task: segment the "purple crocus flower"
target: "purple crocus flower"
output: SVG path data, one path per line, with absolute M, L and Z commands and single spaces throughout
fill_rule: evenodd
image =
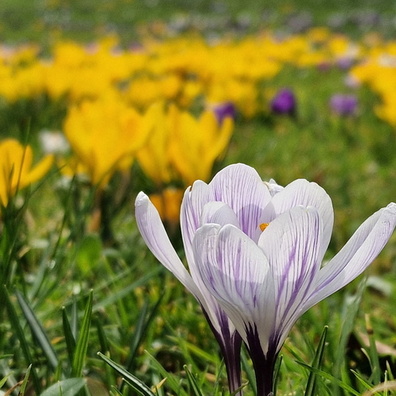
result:
M 223 124 L 222 123 L 226 117 L 230 117 L 234 119 L 236 115 L 236 111 L 235 106 L 232 102 L 223 102 L 221 103 L 207 105 L 214 113 L 216 117 L 219 124 Z
M 333 112 L 338 115 L 342 116 L 346 116 L 353 115 L 356 113 L 358 106 L 358 101 L 355 95 L 336 94 L 331 97 L 330 102 L 330 106 Z
M 273 390 L 273 369 L 278 354 L 290 330 L 298 318 L 311 307 L 355 279 L 375 259 L 391 236 L 396 224 L 396 204 L 392 203 L 376 212 L 363 223 L 343 248 L 327 264 L 321 265 L 331 237 L 333 225 L 333 209 L 330 197 L 320 186 L 302 179 L 296 180 L 283 188 L 272 181 L 264 184 L 257 172 L 247 165 L 235 164 L 225 168 L 217 174 L 209 184 L 197 180 L 185 193 L 181 209 L 182 235 L 190 272 L 185 269 L 171 245 L 155 209 L 143 193 L 139 194 L 136 201 L 136 216 L 139 228 L 148 246 L 160 261 L 176 275 L 196 297 L 201 304 L 226 354 L 226 361 L 232 361 L 237 350 L 230 341 L 230 335 L 235 336 L 234 327 L 223 317 L 225 312 L 246 344 L 254 366 L 259 396 L 269 396 Z
M 277 114 L 284 114 L 294 116 L 296 112 L 296 99 L 294 93 L 289 89 L 283 89 L 278 91 L 271 101 L 270 105 L 271 111 Z

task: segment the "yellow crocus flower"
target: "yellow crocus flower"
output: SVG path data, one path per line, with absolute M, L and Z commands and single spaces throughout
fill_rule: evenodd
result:
M 10 198 L 23 188 L 41 179 L 49 170 L 53 162 L 53 155 L 46 155 L 39 163 L 32 167 L 33 161 L 33 152 L 30 146 L 24 146 L 14 139 L 5 139 L 0 144 L 0 200 L 1 206 L 5 207 L 8 205 Z
M 146 176 L 147 176 L 159 187 L 170 183 L 175 175 L 174 169 L 172 172 L 172 166 L 169 154 L 170 134 L 166 112 L 163 103 L 157 102 L 150 106 L 144 116 L 147 129 L 150 131 L 149 136 L 144 146 L 137 152 L 137 159 Z
M 233 120 L 229 117 L 224 119 L 221 125 L 212 111 L 208 110 L 204 111 L 198 119 L 191 115 L 189 112 L 180 110 L 174 106 L 170 106 L 168 115 L 171 128 L 172 137 L 170 145 L 170 152 L 171 160 L 174 166 L 180 174 L 186 185 L 191 185 L 194 181 L 198 179 L 206 181 L 211 177 L 212 169 L 215 161 L 223 155 L 229 143 L 233 129 Z
M 143 145 L 149 130 L 144 126 L 143 118 L 136 110 L 117 98 L 107 97 L 100 100 L 83 102 L 79 105 L 71 108 L 64 123 L 64 132 L 75 155 L 87 171 L 87 175 L 94 186 L 105 187 L 113 173 L 117 170 L 124 170 L 131 166 L 134 154 Z
M 181 181 L 187 186 L 197 179 L 206 181 L 210 178 L 214 162 L 222 156 L 230 140 L 233 128 L 233 122 L 232 118 L 227 118 L 220 124 L 215 115 L 211 110 L 204 111 L 198 119 L 186 111 L 183 111 L 171 104 L 167 110 L 163 104 L 158 103 L 151 106 L 145 115 L 147 128 L 151 131 L 146 144 L 137 154 L 138 161 L 145 174 L 160 187 L 176 181 Z

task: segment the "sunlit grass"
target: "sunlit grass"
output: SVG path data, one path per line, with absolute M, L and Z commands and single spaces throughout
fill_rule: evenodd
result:
M 0 264 L 2 275 L 0 293 L 0 378 L 2 390 L 15 389 L 13 394 L 58 395 L 62 386 L 64 394 L 129 395 L 153 393 L 160 395 L 228 395 L 226 374 L 217 345 L 196 301 L 151 255 L 137 231 L 133 208 L 134 198 L 141 189 L 150 192 L 157 188 L 135 161 L 124 174 L 117 173 L 100 193 L 86 178 L 65 176 L 62 169 L 55 167 L 43 179 L 14 195 L 0 217 Z M 351 88 L 345 84 L 346 71 L 335 67 L 296 67 L 288 64 L 275 76 L 264 82 L 258 109 L 250 118 L 238 111 L 230 145 L 224 156 L 215 163 L 213 173 L 229 163 L 242 162 L 254 166 L 265 179 L 273 178 L 282 186 L 297 178 L 306 178 L 323 186 L 332 198 L 335 211 L 335 226 L 328 257 L 338 252 L 358 226 L 372 213 L 396 198 L 396 143 L 394 127 L 379 119 L 373 110 L 381 99 L 367 87 Z M 364 276 L 307 312 L 298 322 L 283 348 L 278 377 L 278 395 L 360 395 L 381 382 L 393 380 L 395 375 L 396 281 L 395 271 L 396 241 L 395 236 Z M 159 17 L 166 17 L 167 29 L 176 21 L 191 28 L 190 10 L 203 15 L 210 13 L 212 22 L 220 21 L 220 27 L 241 34 L 254 29 L 265 20 L 283 31 L 283 22 L 301 7 L 283 1 L 279 9 L 257 9 L 257 2 L 250 3 L 252 15 L 246 15 L 244 6 L 219 2 L 208 12 L 208 1 L 174 2 L 174 7 L 160 7 L 156 1 L 95 2 L 95 13 L 90 2 L 35 1 L 31 2 L 5 1 L 0 4 L 1 32 L 8 41 L 38 41 L 45 47 L 61 35 L 90 41 L 105 33 L 116 31 L 126 44 L 147 30 L 161 37 L 163 25 L 152 23 Z M 63 96 L 54 100 L 46 94 L 10 102 L 2 99 L 0 106 L 1 137 L 14 137 L 33 146 L 38 161 L 43 154 L 38 133 L 44 129 L 62 130 L 68 104 Z M 272 114 L 269 109 L 270 96 L 284 86 L 296 93 L 297 105 L 295 117 Z M 332 94 L 350 92 L 356 93 L 360 105 L 355 116 L 342 117 L 332 112 L 329 105 Z M 346 6 L 340 2 L 305 3 L 317 22 L 323 23 Z M 254 395 L 254 373 L 244 352 L 243 380 L 246 395 Z M 385 1 L 377 6 L 385 27 L 392 7 Z M 179 229 L 172 224 L 172 241 L 182 253 Z M 216 24 L 202 23 L 203 32 L 221 34 Z M 218 19 L 223 6 L 231 10 L 229 19 Z M 348 26 L 351 17 L 342 26 L 355 34 L 366 31 Z M 203 109 L 199 100 L 190 111 L 195 115 Z M 381 394 L 391 396 L 391 390 Z

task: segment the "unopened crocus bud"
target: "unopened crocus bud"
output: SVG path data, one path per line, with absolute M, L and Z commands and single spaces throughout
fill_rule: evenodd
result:
M 219 123 L 219 124 L 223 124 L 222 123 L 226 117 L 230 117 L 234 119 L 236 115 L 236 110 L 234 105 L 232 102 L 226 101 L 228 102 L 217 103 L 210 106 L 210 107 L 213 111 L 214 112 Z
M 296 98 L 293 92 L 289 89 L 283 89 L 278 91 L 271 101 L 271 112 L 278 114 L 285 114 L 289 115 L 294 116 L 296 112 Z

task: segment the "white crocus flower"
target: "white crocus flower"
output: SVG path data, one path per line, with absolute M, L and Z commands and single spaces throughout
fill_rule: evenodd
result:
M 224 351 L 231 351 L 230 335 L 234 336 L 235 327 L 247 346 L 254 366 L 259 396 L 271 395 L 273 384 L 273 368 L 280 349 L 291 328 L 298 318 L 311 307 L 326 297 L 335 292 L 360 275 L 381 251 L 393 232 L 396 224 L 396 204 L 392 203 L 375 213 L 364 222 L 340 252 L 323 267 L 322 261 L 331 237 L 334 214 L 330 197 L 320 186 L 302 179 L 297 180 L 282 188 L 273 181 L 264 184 L 257 172 L 251 167 L 241 164 L 236 164 L 227 167 L 218 173 L 209 184 L 199 181 L 186 191 L 181 208 L 181 222 L 182 234 L 189 270 L 185 268 L 172 247 L 156 211 L 145 195 L 140 193 L 136 201 L 136 216 L 139 228 L 149 248 L 162 263 L 185 285 L 201 304 Z M 233 324 L 231 325 L 224 317 L 224 312 Z

